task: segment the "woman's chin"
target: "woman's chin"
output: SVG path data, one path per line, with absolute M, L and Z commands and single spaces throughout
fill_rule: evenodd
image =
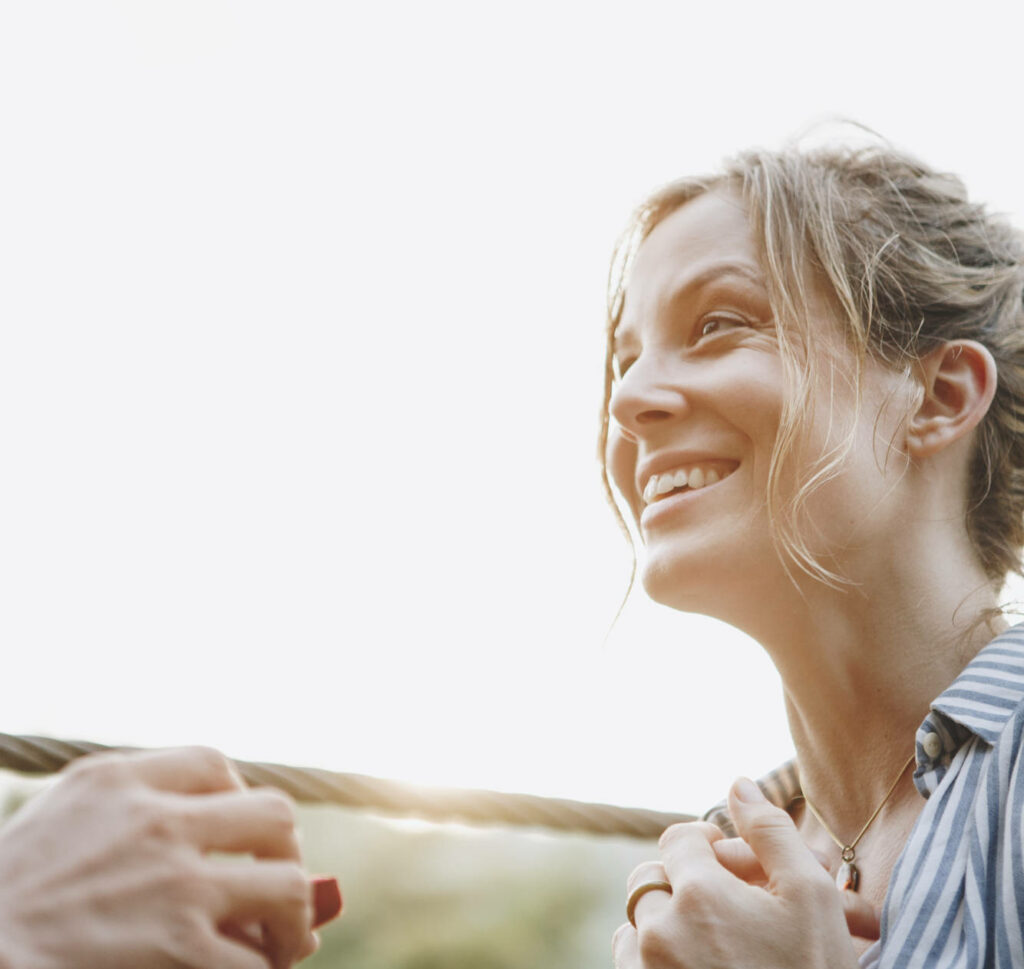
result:
M 678 548 L 648 546 L 640 563 L 639 576 L 647 595 L 658 603 L 680 611 L 706 615 L 734 624 L 745 624 L 753 595 L 770 594 L 785 577 L 774 549 L 769 546 L 762 555 L 756 554 L 753 541 L 744 541 L 740 547 L 729 548 L 719 545 L 712 551 L 706 547 L 689 551 Z
M 645 592 L 655 602 L 681 611 L 714 615 L 718 614 L 723 604 L 720 600 L 725 596 L 735 596 L 735 587 L 721 575 L 715 565 L 700 557 L 688 561 L 677 556 L 672 557 L 648 554 L 640 566 L 640 577 Z

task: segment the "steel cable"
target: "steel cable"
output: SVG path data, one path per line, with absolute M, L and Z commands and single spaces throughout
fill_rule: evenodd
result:
M 317 768 L 303 768 L 270 763 L 234 761 L 243 778 L 252 786 L 274 786 L 302 803 L 328 803 L 393 816 L 413 817 L 430 821 L 534 827 L 594 834 L 656 839 L 666 827 L 677 822 L 694 820 L 694 816 L 521 794 L 466 789 L 429 787 L 357 774 L 339 773 Z M 130 749 L 109 747 L 86 741 L 68 741 L 43 737 L 0 734 L 0 768 L 31 774 L 54 773 L 74 759 L 93 752 Z

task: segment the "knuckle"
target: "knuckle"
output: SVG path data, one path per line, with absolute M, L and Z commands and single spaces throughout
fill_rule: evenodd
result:
M 750 821 L 746 836 L 748 843 L 761 843 L 773 845 L 784 845 L 799 837 L 791 819 L 783 813 L 777 814 L 773 813 L 763 815 Z
M 750 820 L 750 826 L 754 831 L 769 834 L 774 834 L 795 831 L 795 826 L 791 817 L 785 812 L 770 804 L 769 807 Z
M 168 814 L 153 814 L 146 818 L 141 828 L 141 834 L 151 842 L 161 844 L 168 845 L 185 842 L 186 838 L 185 826 L 181 819 Z
M 277 789 L 267 788 L 257 793 L 262 802 L 263 811 L 267 820 L 282 829 L 290 830 L 294 828 L 296 820 L 294 803 L 290 797 Z
M 289 864 L 283 868 L 275 886 L 276 906 L 281 917 L 285 919 L 300 941 L 310 931 L 313 917 L 312 904 L 312 897 L 307 876 L 299 866 Z
M 663 831 L 659 839 L 659 849 L 663 850 L 688 834 L 692 824 L 698 824 L 701 822 L 682 822 L 671 825 Z
M 627 894 L 631 893 L 637 886 L 646 882 L 653 880 L 662 880 L 664 877 L 664 870 L 660 862 L 652 861 L 645 861 L 636 866 L 630 873 L 627 879 Z
M 195 918 L 198 912 L 205 911 L 213 908 L 216 902 L 214 886 L 198 864 L 189 859 L 175 858 L 167 863 L 163 871 L 162 889 L 171 907 L 184 919 Z
M 180 844 L 188 842 L 188 827 L 186 819 L 181 812 L 165 801 L 152 796 L 135 797 L 130 807 L 135 837 L 142 842 L 151 845 L 167 846 L 173 844 Z
M 750 852 L 749 846 L 741 838 L 722 838 L 714 843 L 712 847 L 714 852 L 720 859 L 724 858 L 729 859 L 738 859 L 746 857 Z
M 717 840 L 722 837 L 722 832 L 716 825 L 705 821 L 693 821 L 691 822 L 682 822 L 674 824 L 665 829 L 659 839 L 659 848 L 664 850 L 680 839 L 697 832 L 709 839 Z
M 182 752 L 195 769 L 206 775 L 225 781 L 235 781 L 235 772 L 230 760 L 223 754 L 214 748 L 201 745 L 197 745 L 182 748 Z
M 281 893 L 283 901 L 291 907 L 306 909 L 311 905 L 311 894 L 308 880 L 303 870 L 297 865 L 287 865 L 282 880 Z
M 659 837 L 658 845 L 660 850 L 663 850 L 679 836 L 683 824 L 673 824 L 666 828 Z
M 208 965 L 213 955 L 209 929 L 204 918 L 195 909 L 178 905 L 170 915 L 164 927 L 164 943 L 162 947 L 173 965 L 195 966 Z
M 627 877 L 627 885 L 630 885 L 639 880 L 642 876 L 644 871 L 648 869 L 649 862 L 642 862 L 634 867 Z
M 127 776 L 126 755 L 118 752 L 104 752 L 86 755 L 78 758 L 66 765 L 62 772 L 68 778 L 84 784 L 94 784 L 102 786 L 111 786 L 123 780 Z
M 701 881 L 689 880 L 675 887 L 672 896 L 674 908 L 678 912 L 692 918 L 706 911 L 710 900 L 710 891 Z

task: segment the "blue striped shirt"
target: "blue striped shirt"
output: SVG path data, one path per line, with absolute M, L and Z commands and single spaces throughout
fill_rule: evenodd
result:
M 862 955 L 860 965 L 871 969 L 1024 969 L 1024 736 L 1024 627 L 1024 623 L 997 637 L 974 658 L 952 684 L 935 701 L 917 733 L 915 786 L 927 801 L 894 868 L 882 912 L 881 938 Z M 788 809 L 799 796 L 799 777 L 791 763 L 759 782 L 770 800 Z M 736 833 L 720 805 L 705 815 L 732 836 Z

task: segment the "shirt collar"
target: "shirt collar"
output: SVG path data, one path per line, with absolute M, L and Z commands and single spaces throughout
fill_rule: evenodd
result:
M 957 678 L 931 705 L 932 711 L 951 722 L 948 741 L 943 737 L 943 747 L 948 749 L 950 742 L 958 746 L 966 739 L 963 731 L 951 726 L 958 725 L 991 745 L 995 743 L 1015 711 L 1024 701 L 1024 622 L 1009 629 L 984 647 L 968 664 Z M 919 746 L 935 724 L 930 716 L 917 733 Z

